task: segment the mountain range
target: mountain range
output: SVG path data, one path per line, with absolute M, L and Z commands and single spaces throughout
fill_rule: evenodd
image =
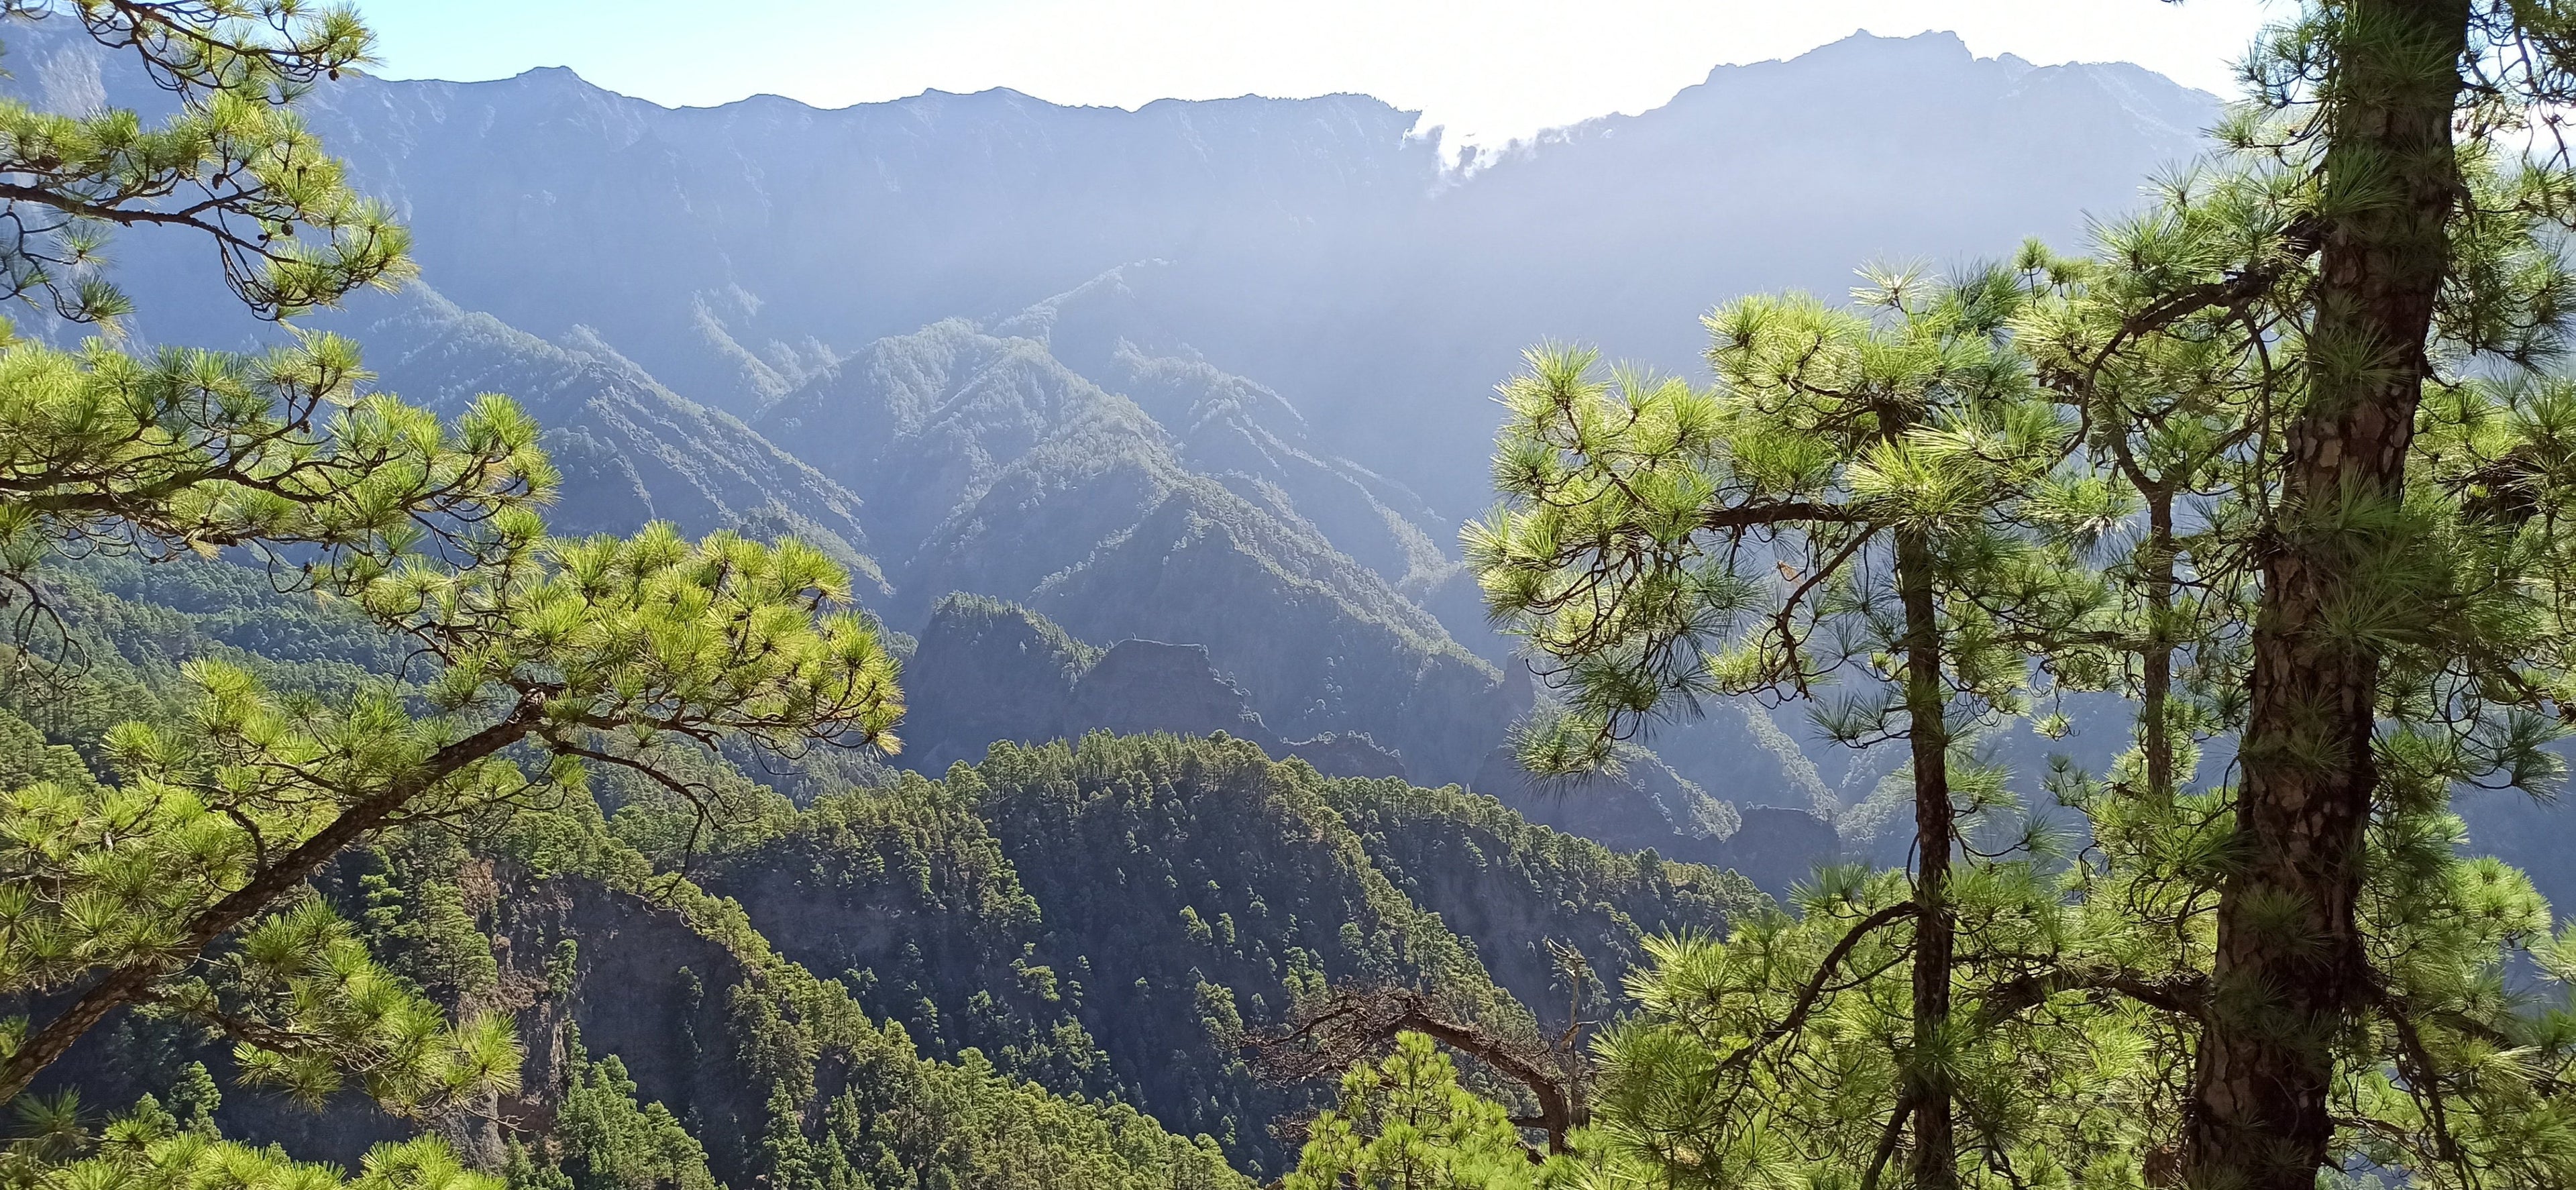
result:
M 1689 375 L 1705 309 L 1735 293 L 1792 286 L 1832 292 L 1863 261 L 1904 257 L 1940 264 L 2005 253 L 2033 234 L 2065 244 L 2136 202 L 2141 178 L 2191 158 L 2217 101 L 2134 67 L 1977 58 L 1948 33 L 1898 39 L 1859 35 L 1788 61 L 1722 68 L 1653 112 L 1587 121 L 1454 168 L 1405 112 L 1365 96 L 1152 103 L 1136 111 L 1061 107 L 1002 89 L 821 110 L 774 97 L 676 111 L 602 90 L 559 68 L 481 84 L 348 79 L 307 99 L 307 121 L 414 230 L 420 281 L 304 321 L 360 340 L 383 387 L 448 410 L 486 390 L 514 394 L 538 416 L 567 482 L 553 517 L 560 531 L 625 531 L 652 519 L 814 539 L 854 570 L 867 608 L 899 633 L 921 635 L 952 593 L 1015 603 L 1104 648 L 1130 639 L 1197 647 L 1277 739 L 1362 738 L 1413 780 L 1516 793 L 1497 751 L 1534 694 L 1457 560 L 1457 529 L 1487 501 L 1483 462 L 1498 416 L 1488 394 L 1529 344 L 1567 338 Z M 1685 849 L 1765 805 L 1828 815 L 1868 791 L 1886 762 L 1807 744 L 1795 713 L 1743 708 L 1666 730 L 1620 796 L 1518 788 L 1519 800 L 1570 827 Z M 135 233 L 116 245 L 144 340 L 249 347 L 273 332 L 236 316 L 187 247 Z M 73 31 L 37 24 L 12 41 L 21 86 L 53 106 L 170 103 Z M 1184 726 L 1126 716 L 1050 719 L 1053 728 Z M 1607 826 L 1622 800 L 1663 823 Z
M 298 321 L 358 340 L 381 387 L 445 412 L 497 391 L 528 407 L 565 479 L 550 519 L 559 533 L 628 532 L 649 521 L 813 540 L 851 569 L 858 603 L 897 636 L 911 710 L 899 756 L 768 769 L 710 755 L 708 777 L 765 808 L 696 849 L 652 789 L 604 781 L 600 810 L 501 839 L 395 840 L 344 864 L 324 889 L 451 1005 L 511 1012 L 531 1050 L 527 1096 L 461 1144 L 607 1186 L 605 1156 L 503 1150 L 562 1121 L 647 1144 L 675 1186 L 877 1164 L 950 1178 L 847 1185 L 1041 1185 L 1048 1152 L 1098 1152 L 1097 1184 L 1232 1185 L 1294 1151 L 1272 1124 L 1317 1106 L 1322 1089 L 1264 1084 L 1228 1048 L 1320 976 L 1427 986 L 1498 1030 L 1561 1024 L 1567 988 L 1549 944 L 1571 943 L 1592 963 L 1597 1007 L 1650 933 L 1718 929 L 1834 858 L 1888 859 L 1868 806 L 1894 758 L 1817 743 L 1796 708 L 1722 703 L 1623 752 L 1622 772 L 1573 785 L 1532 782 L 1510 762 L 1510 731 L 1545 693 L 1486 620 L 1456 538 L 1487 502 L 1494 389 L 1532 343 L 1566 339 L 1697 378 L 1703 312 L 1749 290 L 1837 290 L 1872 259 L 1950 264 L 2008 253 L 2032 235 L 2066 247 L 2137 202 L 2141 180 L 2197 154 L 2218 101 L 2128 65 L 2035 66 L 1931 35 L 1851 38 L 1788 61 L 1722 68 L 1653 112 L 1584 122 L 1456 167 L 1406 112 L 1362 95 L 1066 108 L 1002 89 L 821 110 L 773 97 L 677 111 L 602 90 L 559 68 L 481 84 L 347 78 L 304 102 L 308 123 L 414 230 L 419 279 Z M 129 704 L 148 705 L 181 657 L 232 650 L 310 687 L 386 666 L 346 625 L 282 613 L 249 582 L 194 564 L 165 574 L 103 564 L 85 624 L 130 653 Z M 114 242 L 137 341 L 251 349 L 282 333 L 239 316 L 194 246 L 133 231 Z M 173 102 L 69 27 L 10 25 L 11 87 L 57 110 Z M 220 1052 L 138 1024 L 83 1059 L 79 1076 L 114 1100 Z M 344 1101 L 319 1123 L 236 1098 L 225 1127 L 335 1152 L 399 1125 Z M 84 756 L 113 706 L 0 724 Z

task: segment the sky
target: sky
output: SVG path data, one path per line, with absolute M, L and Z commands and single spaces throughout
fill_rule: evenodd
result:
M 1978 55 L 2015 54 L 2033 62 L 2132 61 L 2218 95 L 2233 93 L 2231 67 L 2267 16 L 2263 0 L 1301 0 L 526 0 L 356 0 L 379 35 L 380 74 L 394 78 L 493 79 L 541 66 L 568 66 L 597 85 L 671 106 L 711 105 L 769 92 L 827 108 L 912 95 L 929 88 L 965 93 L 1002 85 L 1056 103 L 1135 107 L 1158 98 L 1295 97 L 1359 91 L 1423 113 L 1422 128 L 1443 127 L 1452 145 L 1493 144 L 1601 114 L 1639 112 L 1659 105 L 1718 65 L 1781 59 L 1861 30 L 1889 36 L 1955 30 Z

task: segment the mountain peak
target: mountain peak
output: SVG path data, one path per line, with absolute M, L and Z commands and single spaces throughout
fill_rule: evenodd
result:
M 510 77 L 508 81 L 560 85 L 595 86 L 567 65 L 551 65 L 530 67 Z
M 1910 35 L 1881 35 L 1866 29 L 1856 29 L 1851 34 L 1784 60 L 1789 61 L 1840 61 L 1856 55 L 1868 55 L 1876 57 L 1899 56 L 1910 60 L 1927 62 L 1937 60 L 1974 61 L 1977 57 L 1957 32 L 1949 30 L 1930 30 Z
M 975 99 L 1001 102 L 1030 101 L 1053 107 L 1061 106 L 1006 86 L 993 86 L 972 92 L 957 92 L 936 88 L 928 88 L 912 97 L 915 100 L 954 100 Z

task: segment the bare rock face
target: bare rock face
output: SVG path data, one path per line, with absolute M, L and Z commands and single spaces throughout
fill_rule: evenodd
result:
M 566 1081 L 574 1041 L 592 1057 L 615 1054 L 637 1085 L 639 1101 L 660 1102 L 694 1114 L 716 1175 L 738 1178 L 749 1173 L 765 1115 L 765 1089 L 750 1073 L 743 1039 L 729 1012 L 736 989 L 756 986 L 752 972 L 729 947 L 697 930 L 671 908 L 577 877 L 535 880 L 522 873 L 495 906 L 495 955 L 505 963 L 503 989 L 518 989 L 517 1028 L 529 1056 L 522 1074 L 525 1092 L 505 1108 L 543 1124 Z M 478 1139 L 496 1164 L 501 1136 L 496 1130 Z
M 1289 742 L 1284 745 L 1287 755 L 1303 760 L 1325 775 L 1383 779 L 1406 780 L 1407 774 L 1400 758 L 1377 745 L 1364 733 L 1327 733 L 1309 739 Z
M 732 992 L 755 981 L 742 958 L 665 906 L 576 875 L 542 880 L 518 869 L 477 864 L 472 875 L 487 888 L 479 906 L 488 916 L 499 980 L 472 1009 L 508 1013 L 525 1053 L 521 1092 L 494 1102 L 489 1113 L 471 1112 L 425 1121 L 479 1166 L 498 1168 L 505 1136 L 541 1133 L 552 1125 L 576 1043 L 591 1056 L 614 1054 L 625 1064 L 642 1100 L 669 1104 L 705 1125 L 698 1130 L 718 1177 L 742 1178 L 750 1171 L 764 1117 L 766 1084 L 752 1076 L 730 1013 Z M 299 1158 L 354 1166 L 372 1144 L 409 1138 L 420 1125 L 391 1115 L 356 1088 L 346 1088 L 318 1107 L 238 1085 L 226 1044 L 210 1044 L 185 1027 L 130 1018 L 94 1033 L 47 1073 L 48 1085 L 77 1086 L 100 1109 L 121 1110 L 163 1073 L 138 1068 L 137 1055 L 206 1062 L 226 1091 L 215 1121 L 226 1135 L 280 1143 Z M 135 1033 L 158 1027 L 170 1036 L 156 1043 Z

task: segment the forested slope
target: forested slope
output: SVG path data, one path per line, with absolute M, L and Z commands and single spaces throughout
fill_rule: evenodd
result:
M 1414 988 L 1503 1036 L 1561 1029 L 1572 989 L 1545 944 L 1572 945 L 1592 960 L 1585 1009 L 1595 1014 L 1649 932 L 1717 930 L 1764 899 L 1735 874 L 1618 853 L 1526 823 L 1488 798 L 1385 780 L 1328 778 L 1240 739 L 1095 735 L 1075 745 L 1009 746 L 934 779 L 818 756 L 768 785 L 823 794 L 804 807 L 708 754 L 688 763 L 727 809 L 711 824 L 661 786 L 612 770 L 576 794 L 500 819 L 411 828 L 338 863 L 316 886 L 398 973 L 458 1013 L 504 1012 L 527 1050 L 521 1090 L 473 1113 L 410 1122 L 343 1091 L 318 1113 L 271 1092 L 206 1093 L 198 1064 L 232 1085 L 230 1045 L 218 1036 L 147 1014 L 119 1019 L 50 1076 L 104 1111 L 146 1094 L 185 1111 L 201 1103 L 228 1135 L 281 1142 L 301 1156 L 353 1160 L 366 1144 L 427 1126 L 530 1186 L 656 1183 L 860 1186 L 1223 1186 L 1279 1172 L 1293 1152 L 1273 1129 L 1328 1104 L 1328 1085 L 1257 1080 L 1238 1046 L 1329 984 Z M 93 698 L 50 701 L 36 686 L 12 686 L 1 727 L 22 778 L 88 781 L 105 726 L 163 705 L 189 658 L 248 662 L 281 688 L 330 696 L 402 665 L 342 609 L 274 591 L 264 573 L 222 562 L 98 562 L 62 571 L 54 587 Z

